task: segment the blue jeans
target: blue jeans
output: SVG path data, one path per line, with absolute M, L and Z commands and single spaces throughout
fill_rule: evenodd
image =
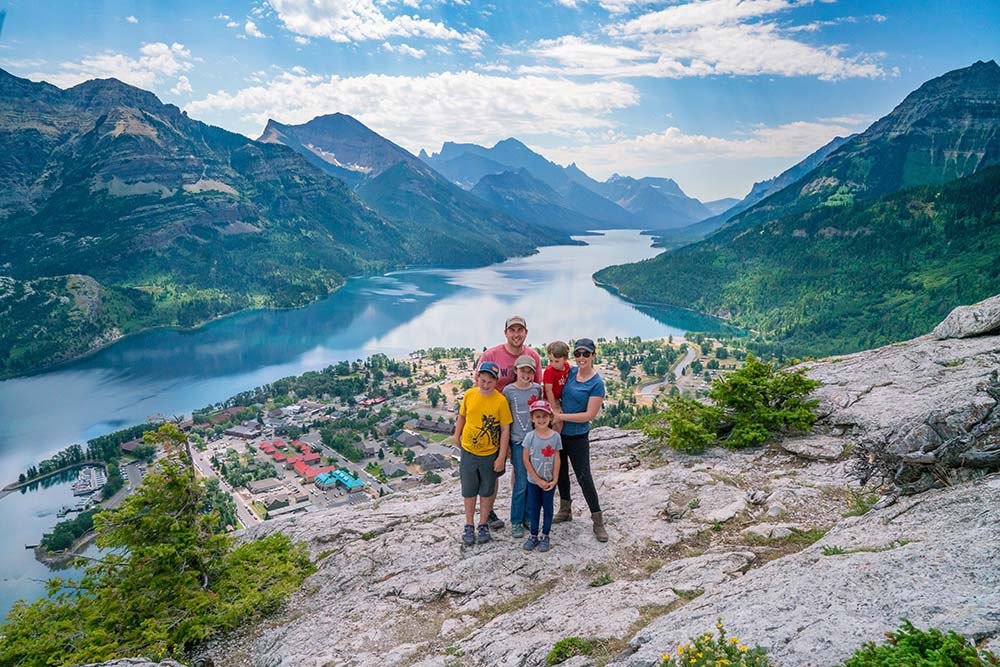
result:
M 525 500 L 526 489 L 528 485 L 527 474 L 523 459 L 523 446 L 518 443 L 511 443 L 511 455 L 514 477 L 514 485 L 511 498 L 511 506 L 510 518 L 511 526 L 527 523 L 527 516 Z
M 553 517 L 553 504 L 556 488 L 545 491 L 533 483 L 528 483 L 526 494 L 528 512 L 530 523 L 530 534 L 534 536 L 539 535 L 539 523 L 540 513 L 542 516 L 542 536 L 550 533 Z

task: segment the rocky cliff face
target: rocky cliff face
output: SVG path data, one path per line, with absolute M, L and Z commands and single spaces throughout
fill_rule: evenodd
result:
M 1000 335 L 965 338 L 925 337 L 893 346 L 809 364 L 810 374 L 826 383 L 819 391 L 823 415 L 813 433 L 749 452 L 714 450 L 701 457 L 653 453 L 639 433 L 603 428 L 593 431 L 593 465 L 612 540 L 596 543 L 580 500 L 572 523 L 556 525 L 549 554 L 527 553 L 502 530 L 491 544 L 464 549 L 458 540 L 462 521 L 457 480 L 358 507 L 333 509 L 261 525 L 246 535 L 251 539 L 278 530 L 307 543 L 320 568 L 278 615 L 208 647 L 198 659 L 222 666 L 361 665 L 541 665 L 558 639 L 575 636 L 598 640 L 594 655 L 573 658 L 567 665 L 651 666 L 688 637 L 711 630 L 720 615 L 730 631 L 748 643 L 764 646 L 782 667 L 836 665 L 866 641 L 878 641 L 905 616 L 918 625 L 950 629 L 995 647 L 1000 633 L 1000 475 L 953 458 L 926 468 L 904 457 L 914 453 L 937 456 L 942 444 L 962 438 L 966 459 L 1000 450 L 992 420 L 997 406 L 990 373 L 1000 364 Z M 863 516 L 846 517 L 858 452 L 874 442 L 897 455 L 896 462 L 932 476 L 923 494 L 899 496 L 890 474 L 882 502 Z

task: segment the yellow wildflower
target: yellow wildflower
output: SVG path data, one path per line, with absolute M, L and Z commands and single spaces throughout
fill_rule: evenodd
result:
M 678 654 L 683 654 L 685 647 L 685 646 L 681 645 L 683 646 L 679 646 L 677 650 Z
M 746 646 L 744 645 L 740 645 L 739 647 L 740 651 L 745 652 L 748 650 Z
M 701 653 L 700 650 L 697 654 L 698 659 L 699 658 L 703 657 L 702 651 Z
M 736 637 L 731 637 L 729 641 L 731 642 L 729 643 L 735 644 L 739 643 L 739 639 Z

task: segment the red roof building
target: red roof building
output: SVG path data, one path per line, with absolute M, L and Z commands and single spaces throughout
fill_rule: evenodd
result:
M 302 460 L 307 464 L 314 463 L 318 463 L 321 459 L 321 455 L 317 452 L 313 453 L 304 454 L 300 455 Z
M 274 461 L 279 462 L 284 462 L 286 459 L 286 455 L 282 452 L 274 452 L 272 455 Z

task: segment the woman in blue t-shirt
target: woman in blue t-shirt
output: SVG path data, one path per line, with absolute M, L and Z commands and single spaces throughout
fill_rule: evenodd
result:
M 558 484 L 560 499 L 560 507 L 554 518 L 554 522 L 571 521 L 572 517 L 569 472 L 571 466 L 592 514 L 593 530 L 598 541 L 605 543 L 608 539 L 596 489 L 591 472 L 589 439 L 590 423 L 600 411 L 605 395 L 605 386 L 603 380 L 594 367 L 595 344 L 590 338 L 578 339 L 573 347 L 576 366 L 571 369 L 562 392 L 561 411 L 557 416 L 564 424 L 561 432 L 563 447 L 560 453 L 561 463 Z

